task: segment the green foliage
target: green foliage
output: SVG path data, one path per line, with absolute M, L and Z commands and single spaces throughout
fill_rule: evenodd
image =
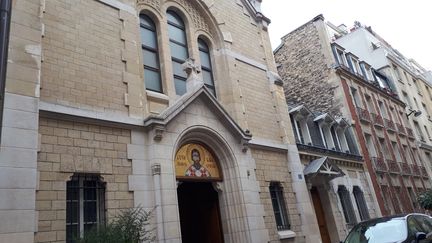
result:
M 421 207 L 427 210 L 432 210 L 432 190 L 430 189 L 419 194 L 418 201 Z
M 78 239 L 76 243 L 129 243 L 152 242 L 155 240 L 154 229 L 149 229 L 152 211 L 147 212 L 141 208 L 133 208 L 124 210 L 115 218 L 104 226 L 100 226 L 91 230 L 91 231 L 86 233 L 82 239 Z

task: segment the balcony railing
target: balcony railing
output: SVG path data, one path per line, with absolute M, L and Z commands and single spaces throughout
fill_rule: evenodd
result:
M 394 123 L 392 123 L 394 122 L 388 119 L 384 119 L 385 127 L 388 129 L 386 130 L 392 131 L 396 131 L 396 128 Z
M 382 117 L 380 115 L 373 113 L 371 113 L 373 123 L 375 124 L 373 125 L 384 127 L 384 123 Z
M 429 177 L 426 169 L 424 166 L 418 166 L 420 167 L 421 175 L 426 178 L 428 178 Z
M 403 162 L 399 162 L 399 165 L 401 169 L 401 174 L 406 175 L 411 175 L 412 173 L 411 174 L 411 169 L 408 163 Z
M 357 113 L 359 117 L 360 120 L 364 121 L 369 122 L 371 121 L 369 113 L 367 110 L 359 107 L 357 107 Z
M 394 161 L 390 160 L 387 160 L 387 162 L 390 174 L 391 173 L 396 173 L 396 174 L 400 173 L 400 169 L 398 163 Z
M 411 167 L 412 171 L 412 175 L 415 176 L 421 176 L 421 174 L 419 166 L 415 164 L 412 164 Z
M 382 158 L 374 157 L 372 157 L 372 160 L 373 166 L 376 172 L 386 172 L 388 171 L 387 166 Z
M 404 128 L 401 124 L 396 123 L 397 131 L 398 129 L 399 134 L 404 135 L 406 134 L 406 132 Z
M 405 128 L 408 136 L 410 138 L 415 139 L 415 137 L 412 129 L 410 128 Z

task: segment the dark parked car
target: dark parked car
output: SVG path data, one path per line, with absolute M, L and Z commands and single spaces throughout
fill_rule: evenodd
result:
M 414 214 L 408 214 L 391 216 L 373 219 L 359 223 L 351 230 L 344 243 L 432 243 L 432 217 L 422 214 L 412 213 Z

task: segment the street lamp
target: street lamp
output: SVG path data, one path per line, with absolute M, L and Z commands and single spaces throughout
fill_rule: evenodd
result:
M 414 110 L 411 110 L 410 108 L 410 111 L 407 115 L 406 113 L 407 118 L 414 113 L 414 117 L 417 117 L 421 115 L 422 113 L 419 109 L 418 111 Z

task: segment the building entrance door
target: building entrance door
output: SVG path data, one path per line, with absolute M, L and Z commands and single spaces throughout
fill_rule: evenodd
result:
M 182 243 L 223 243 L 223 237 L 220 218 L 218 195 L 210 182 L 182 182 L 177 189 L 181 227 Z
M 331 243 L 331 242 L 328 230 L 324 212 L 319 194 L 319 193 L 316 187 L 312 187 L 312 189 L 310 190 L 314 207 L 319 227 L 320 233 L 322 240 L 323 243 Z

